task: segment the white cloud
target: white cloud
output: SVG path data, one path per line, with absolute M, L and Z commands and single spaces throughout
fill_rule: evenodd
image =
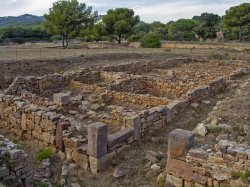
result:
M 240 0 L 236 2 L 224 3 L 226 2 L 216 3 L 208 3 L 210 4 L 202 3 L 197 3 L 190 1 L 174 2 L 158 4 L 152 6 L 148 6 L 136 8 L 134 9 L 136 13 L 137 14 L 141 16 L 141 20 L 145 20 L 148 22 L 156 21 L 160 21 L 164 23 L 166 23 L 169 21 L 174 20 L 174 21 L 181 18 L 191 18 L 195 15 L 199 15 L 202 13 L 206 12 L 215 13 L 220 15 L 224 15 L 226 10 L 230 8 L 231 6 L 240 5 L 238 4 L 245 2 L 242 0 Z
M 216 13 L 222 16 L 229 7 L 242 3 L 247 1 L 245 0 L 182 0 L 177 1 L 175 0 L 128 0 L 124 1 L 120 0 L 79 0 L 80 2 L 84 2 L 88 5 L 93 7 L 94 10 L 98 10 L 101 14 L 105 13 L 108 9 L 112 8 L 121 7 L 126 7 L 134 9 L 136 14 L 140 15 L 141 20 L 148 22 L 157 21 L 161 21 L 165 23 L 171 20 L 176 20 L 180 18 L 191 18 L 195 15 L 199 15 L 204 12 L 209 12 Z M 49 9 L 56 0 L 0 0 L 0 16 L 14 16 L 23 14 L 28 13 L 38 15 L 42 15 L 48 12 Z

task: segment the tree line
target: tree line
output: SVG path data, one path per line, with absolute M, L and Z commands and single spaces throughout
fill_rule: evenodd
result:
M 189 41 L 195 41 L 199 39 L 207 40 L 216 38 L 216 33 L 222 32 L 226 40 L 237 40 L 241 41 L 250 40 L 250 3 L 244 3 L 230 8 L 222 17 L 216 14 L 210 13 L 204 13 L 191 19 L 180 19 L 176 21 L 170 21 L 167 23 L 162 23 L 157 21 L 152 23 L 146 23 L 140 20 L 140 17 L 134 13 L 133 9 L 124 8 L 120 8 L 108 10 L 106 16 L 105 14 L 100 21 L 97 11 L 93 11 L 92 7 L 88 6 L 84 3 L 80 3 L 76 0 L 60 0 L 52 4 L 54 5 L 49 9 L 49 13 L 44 15 L 44 21 L 39 27 L 33 28 L 7 28 L 0 30 L 0 35 L 2 40 L 6 38 L 34 38 L 42 40 L 47 39 L 58 39 L 62 40 L 62 46 L 66 48 L 68 46 L 70 39 L 79 38 L 83 41 L 116 41 L 120 43 L 124 40 L 129 42 L 136 41 L 141 41 L 142 46 L 149 41 L 150 41 L 158 46 L 159 44 L 158 40 Z

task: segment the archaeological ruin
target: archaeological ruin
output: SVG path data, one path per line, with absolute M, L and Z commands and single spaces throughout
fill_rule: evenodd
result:
M 70 72 L 49 74 L 41 76 L 19 76 L 15 78 L 0 77 L 0 128 L 13 133 L 18 137 L 34 142 L 40 148 L 49 147 L 56 153 L 60 153 L 72 157 L 73 161 L 84 170 L 88 170 L 94 174 L 105 171 L 111 160 L 119 154 L 120 150 L 163 126 L 171 126 L 172 119 L 192 104 L 222 92 L 235 77 L 249 73 L 250 68 L 246 64 L 187 58 L 176 58 L 158 62 L 137 62 L 91 68 L 85 68 Z M 220 141 L 215 149 L 223 154 L 221 159 L 215 158 L 212 150 L 208 152 L 208 147 L 195 147 L 195 136 L 193 132 L 184 131 L 179 129 L 169 135 L 169 143 L 167 167 L 167 181 L 173 185 L 186 187 L 191 186 L 222 186 L 221 179 L 215 177 L 214 170 L 222 172 L 230 167 L 227 163 L 234 164 L 243 160 L 247 164 L 237 169 L 248 169 L 250 155 L 236 150 L 230 150 L 232 142 Z M 27 172 L 27 167 L 24 163 L 25 153 L 20 150 L 5 137 L 0 136 L 0 144 L 5 146 L 0 148 L 0 180 L 7 184 L 16 179 L 22 179 L 25 184 L 32 182 L 32 172 Z M 10 158 L 20 165 L 16 167 L 6 164 L 6 151 Z

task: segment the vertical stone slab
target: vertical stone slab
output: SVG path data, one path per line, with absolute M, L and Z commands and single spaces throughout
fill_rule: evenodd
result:
M 68 129 L 66 128 L 70 127 L 70 123 L 68 122 L 61 122 L 59 123 L 58 124 L 56 130 L 55 140 L 55 144 L 56 148 L 62 151 L 64 150 L 63 136 L 62 133 L 63 135 L 63 130 Z
M 134 129 L 134 139 L 136 140 L 140 139 L 141 135 L 141 120 L 139 115 L 134 115 L 136 116 L 129 117 L 126 121 L 126 126 Z
M 107 153 L 108 137 L 108 126 L 105 124 L 99 122 L 93 124 L 88 127 L 88 142 L 87 151 L 88 155 L 93 156 L 91 157 L 99 158 L 103 156 Z
M 177 129 L 169 133 L 168 148 L 168 156 L 171 158 L 177 158 L 182 156 L 186 153 L 187 153 L 189 149 L 193 146 L 195 138 L 195 136 L 194 132 L 189 131 L 180 129 Z

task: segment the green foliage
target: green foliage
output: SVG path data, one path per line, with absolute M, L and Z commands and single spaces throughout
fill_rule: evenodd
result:
M 208 38 L 215 38 L 216 36 L 216 32 L 218 32 L 220 31 L 220 27 L 219 25 L 221 21 L 221 17 L 219 15 L 211 13 L 204 13 L 200 15 L 202 16 L 194 16 L 193 19 L 194 20 L 198 21 L 198 26 L 194 28 L 194 30 L 197 35 L 205 40 Z
M 106 33 L 115 40 L 119 43 L 121 43 L 122 38 L 126 38 L 125 39 L 132 33 L 133 29 L 133 27 L 140 21 L 139 16 L 135 16 L 134 13 L 135 12 L 131 9 L 123 8 L 118 8 L 114 10 L 113 9 L 109 10 L 108 9 L 107 15 L 103 16 L 102 23 L 101 23 L 103 27 L 102 31 Z
M 243 173 L 244 172 L 236 171 L 232 171 L 231 174 L 232 179 L 237 179 L 241 178 L 243 181 L 247 181 L 250 176 L 250 170 L 247 170 L 247 171 Z
M 159 180 L 158 186 L 161 187 L 165 187 L 166 185 L 166 177 L 161 177 Z
M 35 183 L 35 187 L 49 187 L 49 185 L 45 183 L 41 182 L 40 182 L 36 184 Z
M 10 169 L 12 165 L 12 161 L 10 159 L 10 153 L 8 152 L 6 152 L 3 157 L 3 161 L 6 166 L 6 167 Z
M 160 39 L 158 35 L 154 33 L 149 33 L 147 34 L 141 39 L 140 44 L 142 48 L 160 48 L 161 46 L 161 44 Z
M 243 136 L 247 135 L 245 133 L 244 127 L 244 124 L 234 124 L 233 127 L 233 131 L 242 136 Z
M 224 23 L 225 27 L 232 28 L 239 28 L 238 34 L 239 38 L 240 41 L 244 40 L 246 35 L 245 34 L 244 30 L 247 26 L 249 29 L 250 17 L 250 3 L 244 3 L 240 5 L 232 7 L 228 10 L 227 9 L 226 14 L 227 15 L 223 16 L 223 25 Z
M 6 27 L 8 28 L 4 28 L 0 29 L 0 36 L 2 40 L 2 41 L 8 38 L 9 39 L 13 42 L 20 44 L 27 42 L 30 42 L 42 40 L 48 40 L 49 36 L 50 37 L 48 33 L 41 28 L 39 27 Z
M 61 35 L 62 39 L 63 47 L 67 47 L 70 40 L 72 38 L 79 36 L 81 30 L 86 28 L 93 27 L 95 21 L 97 17 L 97 12 L 92 13 L 92 7 L 86 7 L 88 6 L 84 3 L 80 3 L 76 0 L 60 0 L 57 2 L 53 3 L 53 7 L 50 9 L 49 13 L 44 15 L 45 20 L 43 24 L 44 24 L 44 28 L 51 34 L 57 35 Z
M 156 33 L 160 38 L 161 39 L 168 39 L 168 29 L 169 23 L 165 25 L 165 24 L 162 23 L 157 21 L 158 22 L 154 22 L 150 24 L 150 31 Z
M 44 149 L 38 152 L 36 156 L 36 158 L 38 161 L 42 161 L 43 160 L 51 157 L 52 155 L 52 150 L 49 148 L 45 148 L 47 149 Z
M 168 28 L 168 35 L 171 40 L 182 41 L 190 41 L 195 40 L 195 33 L 193 32 L 194 28 L 198 25 L 198 22 L 194 20 L 188 19 L 180 19 L 175 22 L 171 23 Z

